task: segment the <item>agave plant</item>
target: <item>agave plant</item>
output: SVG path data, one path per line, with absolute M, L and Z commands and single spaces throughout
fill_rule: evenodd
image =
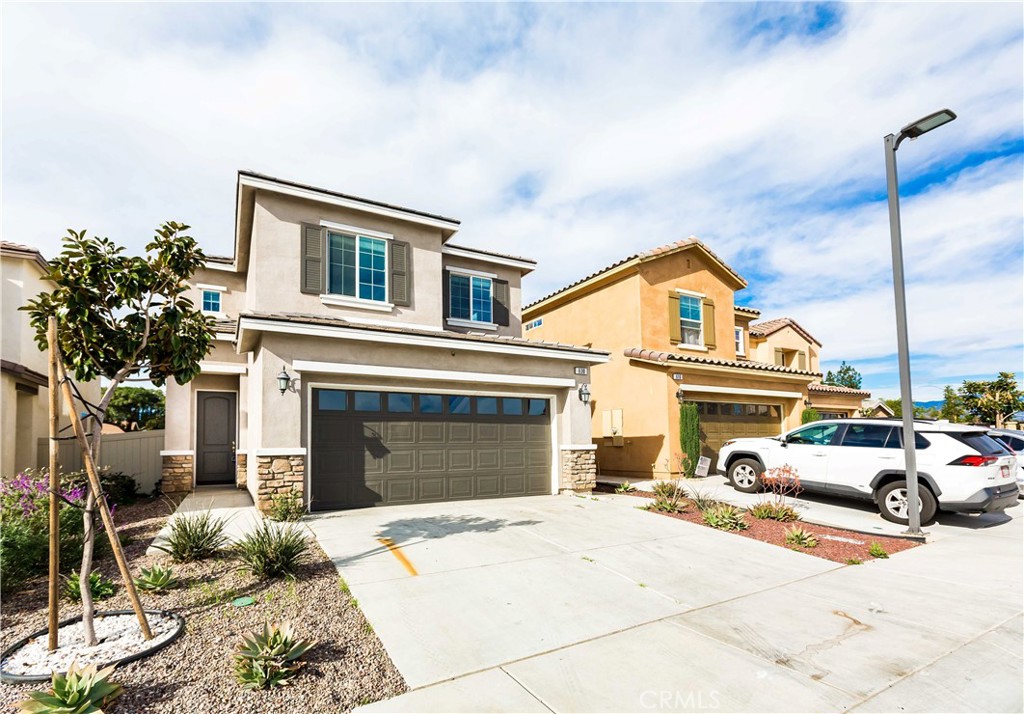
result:
M 181 515 L 175 518 L 171 523 L 170 531 L 165 543 L 159 544 L 154 543 L 153 547 L 169 554 L 175 562 L 190 562 L 215 557 L 227 545 L 228 539 L 224 531 L 227 522 L 221 518 L 214 518 L 209 510 L 204 512 Z
M 616 493 L 625 494 L 634 492 L 638 489 L 628 481 L 624 481 L 623 483 L 618 486 L 615 490 Z
M 729 531 L 746 530 L 748 526 L 744 519 L 742 511 L 735 507 L 729 504 L 719 503 L 719 504 L 706 509 L 702 511 L 702 517 L 706 524 L 717 529 Z
M 812 533 L 799 526 L 794 526 L 786 531 L 785 538 L 785 542 L 790 545 L 806 548 L 812 548 L 818 546 L 818 540 Z
M 90 665 L 80 669 L 73 661 L 66 675 L 58 673 L 53 674 L 51 687 L 48 692 L 32 691 L 27 693 L 28 699 L 19 702 L 14 706 L 22 711 L 37 714 L 103 714 L 104 708 L 123 693 L 122 686 L 108 680 L 114 669 L 113 665 L 98 671 L 96 665 Z
M 235 651 L 235 677 L 246 689 L 263 689 L 288 684 L 290 678 L 303 666 L 300 658 L 314 646 L 313 642 L 296 638 L 290 623 L 264 625 L 262 632 L 254 632 L 244 636 Z
M 280 577 L 296 574 L 302 555 L 308 551 L 308 539 L 300 527 L 290 525 L 280 526 L 267 521 L 262 521 L 259 526 L 249 532 L 232 547 L 233 552 L 242 562 L 244 568 L 257 577 Z
M 141 568 L 141 577 L 134 579 L 134 583 L 138 589 L 154 592 L 162 592 L 173 588 L 177 586 L 178 582 L 171 567 L 164 567 L 159 564 L 155 564 L 149 569 Z
M 116 586 L 113 581 L 105 577 L 99 572 L 94 571 L 89 574 L 89 589 L 94 600 L 102 600 L 113 596 L 116 590 Z M 65 595 L 71 600 L 77 602 L 81 602 L 81 585 L 78 573 L 74 573 L 67 578 L 64 590 Z
M 788 522 L 795 521 L 800 519 L 799 513 L 791 506 L 787 504 L 783 504 L 773 501 L 761 501 L 747 508 L 750 514 L 756 518 L 761 519 L 768 519 L 783 522 Z

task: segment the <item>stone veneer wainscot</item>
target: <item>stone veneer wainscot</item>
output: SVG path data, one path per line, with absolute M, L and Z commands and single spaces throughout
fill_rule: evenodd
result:
M 192 454 L 162 455 L 162 473 L 159 488 L 161 493 L 171 496 L 184 496 L 193 490 L 193 462 L 194 458 Z
M 596 449 L 562 449 L 561 454 L 560 492 L 590 493 L 596 484 Z
M 257 456 L 257 507 L 263 512 L 267 512 L 275 496 L 286 494 L 293 491 L 303 495 L 305 482 L 304 455 L 292 455 L 275 456 Z

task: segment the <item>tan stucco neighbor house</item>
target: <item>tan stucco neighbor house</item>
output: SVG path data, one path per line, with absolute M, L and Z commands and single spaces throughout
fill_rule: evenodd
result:
M 184 492 L 207 483 L 245 486 L 263 510 L 280 492 L 297 491 L 311 510 L 586 491 L 593 487 L 595 471 L 589 408 L 580 395 L 592 366 L 609 361 L 607 352 L 521 337 L 521 280 L 536 266 L 532 260 L 462 246 L 451 241 L 461 225 L 454 219 L 245 171 L 238 173 L 234 256 L 210 259 L 194 277 L 189 294 L 216 324 L 215 346 L 191 384 L 168 384 L 163 492 Z
M 51 271 L 46 261 L 37 248 L 0 240 L 0 271 L 2 278 L 2 358 L 0 368 L 0 477 L 9 478 L 25 468 L 35 467 L 37 463 L 38 440 L 48 436 L 48 352 L 39 350 L 28 313 L 18 309 L 40 294 L 53 289 L 53 284 L 44 278 Z M 100 398 L 100 380 L 78 385 L 83 397 L 95 404 Z M 61 400 L 61 428 L 69 423 L 67 410 Z
M 811 405 L 824 416 L 859 416 L 859 406 L 869 392 L 820 384 L 820 343 L 794 320 L 786 318 L 757 322 L 760 311 L 735 304 L 735 294 L 748 283 L 698 239 L 690 238 L 632 255 L 546 296 L 523 309 L 527 337 L 589 345 L 612 353 L 611 361 L 592 368 L 593 427 L 600 473 L 629 478 L 655 478 L 680 471 L 678 399 L 696 402 L 700 417 L 703 454 L 713 458 L 728 437 L 771 436 L 800 424 L 803 409 Z

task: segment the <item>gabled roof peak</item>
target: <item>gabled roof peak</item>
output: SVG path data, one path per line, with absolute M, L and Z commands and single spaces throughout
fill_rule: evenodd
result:
M 793 319 L 789 317 L 781 317 L 749 325 L 749 333 L 755 337 L 766 337 L 786 327 L 790 327 L 807 340 L 816 344 L 820 347 L 822 344 Z

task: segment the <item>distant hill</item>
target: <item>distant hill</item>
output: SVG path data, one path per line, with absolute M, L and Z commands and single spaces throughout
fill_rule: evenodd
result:
M 944 400 L 933 400 L 931 401 L 915 401 L 914 403 L 915 407 L 919 407 L 927 409 L 941 409 L 944 404 Z

